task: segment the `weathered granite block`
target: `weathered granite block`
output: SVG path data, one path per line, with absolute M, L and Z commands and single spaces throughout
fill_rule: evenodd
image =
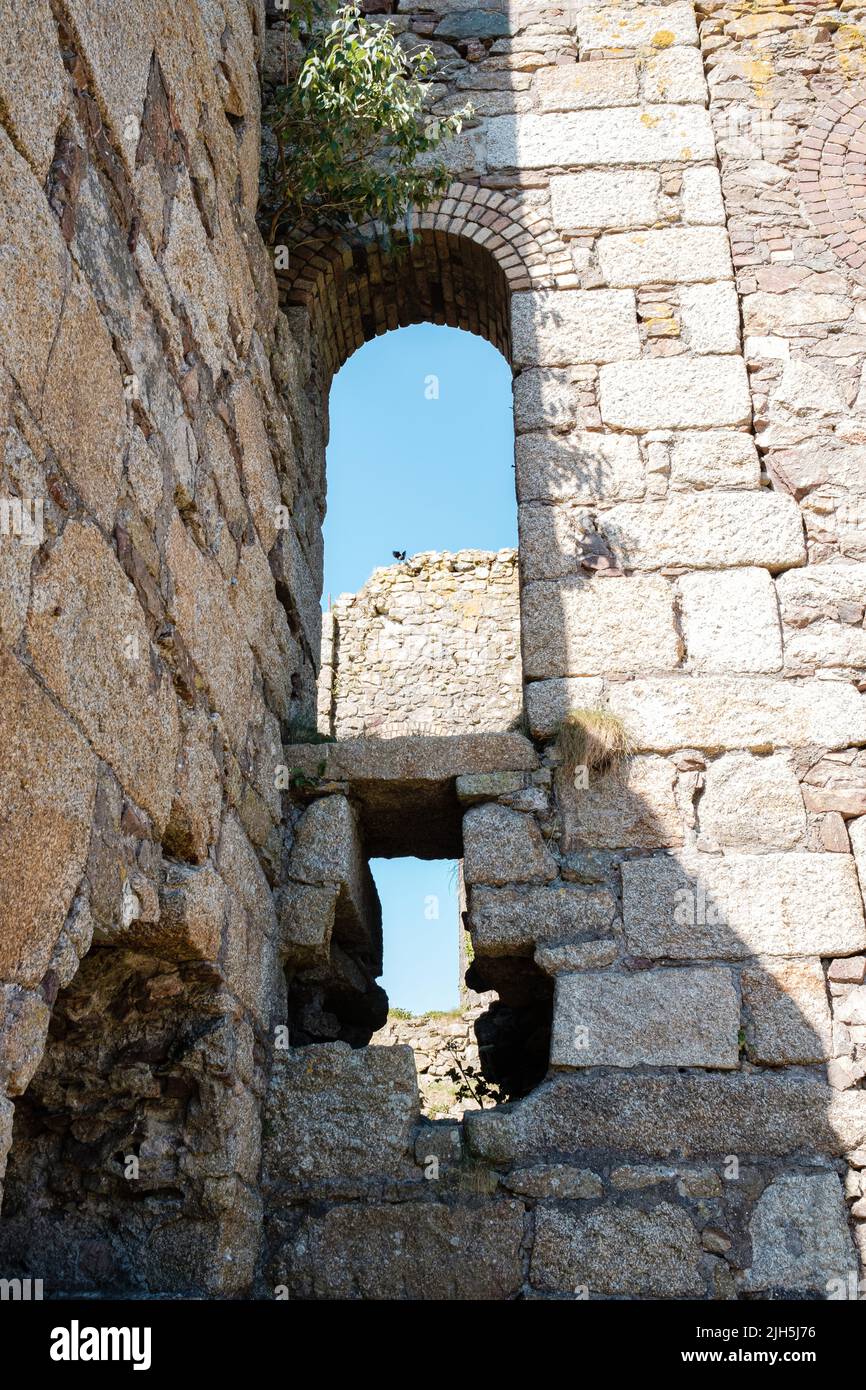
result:
M 841 670 L 857 675 L 866 668 L 866 635 L 862 620 L 866 599 L 866 564 L 854 562 L 808 565 L 799 573 L 792 572 L 778 578 L 776 585 L 783 627 L 786 669 Z
M 493 117 L 487 124 L 487 160 L 490 170 L 507 168 L 534 169 L 550 166 L 575 167 L 648 165 L 661 161 L 700 161 L 714 158 L 714 142 L 708 114 L 700 105 L 652 105 L 649 112 L 633 106 L 559 114 L 525 115 L 518 126 L 510 116 Z
M 674 621 L 672 588 L 665 579 L 648 576 L 637 576 L 629 578 L 607 579 L 572 578 L 559 583 L 546 580 L 525 584 L 522 608 L 524 673 L 527 678 L 592 675 L 639 670 L 673 670 L 679 661 L 680 647 Z
M 676 46 L 668 48 L 645 60 L 643 67 L 642 93 L 644 100 L 666 102 L 706 102 L 707 85 L 701 53 L 695 48 Z
M 549 881 L 557 876 L 557 864 L 544 843 L 534 818 L 497 804 L 472 807 L 463 818 L 464 876 L 466 884 L 483 884 L 500 885 L 517 882 Z
M 755 488 L 759 487 L 760 467 L 756 446 L 751 436 L 741 431 L 723 430 L 706 430 L 674 436 L 670 453 L 670 488 L 675 491 L 717 487 L 724 488 Z
M 596 61 L 591 64 L 569 63 L 540 68 L 534 75 L 532 89 L 542 112 L 579 110 L 586 108 L 619 107 L 638 101 L 638 73 L 636 63 L 628 60 L 614 59 Z
M 682 199 L 683 219 L 687 224 L 724 225 L 726 218 L 726 212 L 723 200 L 719 171 L 712 163 L 698 167 L 688 167 L 683 170 Z
M 779 1066 L 815 1063 L 828 1060 L 833 1054 L 832 1022 L 823 968 L 818 958 L 782 960 L 776 957 L 761 957 L 746 966 L 741 975 L 742 998 L 748 1017 L 745 1030 L 749 1057 L 756 1062 Z
M 562 719 L 570 710 L 578 708 L 592 708 L 600 705 L 603 688 L 603 680 L 595 677 L 569 677 L 534 681 L 526 685 L 526 706 L 532 737 L 549 738 L 555 733 Z
M 815 1293 L 824 1298 L 847 1288 L 849 1275 L 857 1273 L 857 1260 L 847 1221 L 841 1184 L 836 1173 L 816 1174 L 784 1174 L 770 1184 L 759 1199 L 750 1223 L 753 1257 L 752 1265 L 746 1273 L 746 1287 L 753 1291 L 784 1290 L 790 1295 Z
M 661 428 L 713 427 L 746 424 L 751 419 L 751 404 L 745 363 L 738 356 L 709 357 L 646 359 L 635 365 L 624 362 L 610 362 L 600 370 L 600 406 L 603 423 L 614 428 L 639 431 Z
M 656 52 L 671 45 L 696 44 L 698 39 L 694 13 L 691 4 L 675 3 L 661 6 L 643 6 L 638 9 L 626 10 L 616 6 L 594 8 L 580 7 L 575 10 L 575 27 L 581 50 L 602 49 L 609 50 L 645 48 Z
M 758 1073 L 693 1073 L 638 1074 L 616 1073 L 558 1075 L 506 1110 L 468 1112 L 464 1122 L 471 1151 L 492 1162 L 528 1162 L 542 1149 L 565 1153 L 597 1149 L 626 1149 L 646 1159 L 681 1156 L 742 1154 L 783 1155 L 802 1150 L 838 1156 L 858 1147 L 866 1134 L 866 1091 L 836 1092 L 813 1076 Z
M 549 433 L 530 433 L 518 437 L 515 451 L 518 500 L 522 502 L 637 500 L 643 496 L 645 484 L 644 471 L 637 440 L 630 436 L 603 435 L 595 432 L 580 431 L 566 436 Z
M 791 849 L 801 844 L 806 831 L 806 816 L 800 786 L 790 755 L 781 753 L 758 758 L 746 752 L 732 752 L 715 759 L 706 769 L 699 811 L 701 843 L 713 848 L 735 848 L 745 851 L 763 849 Z
M 679 294 L 680 312 L 684 339 L 690 351 L 695 354 L 734 353 L 741 351 L 739 304 L 734 284 L 727 281 L 712 284 L 683 284 Z
M 561 974 L 557 976 L 550 1061 L 553 1067 L 634 1066 L 658 1066 L 736 1068 L 738 1064 L 739 1005 L 730 970 L 683 968 L 621 974 L 601 973 Z
M 410 1155 L 410 1136 L 418 1114 L 418 1091 L 413 1053 L 408 1046 L 353 1048 L 337 1041 L 281 1052 L 276 1049 L 265 1114 L 263 1161 L 266 1188 L 275 1195 L 282 1187 L 343 1178 L 401 1174 Z
M 697 1295 L 705 1290 L 699 1267 L 701 1249 L 697 1230 L 684 1210 L 663 1202 L 647 1210 L 608 1203 L 587 1212 L 540 1206 L 536 1218 L 536 1238 L 533 1250 L 530 1278 L 537 1287 L 570 1293 L 585 1288 L 590 1296 L 656 1296 Z
M 564 775 L 557 790 L 565 821 L 565 834 L 569 848 L 586 847 L 597 849 L 666 847 L 681 844 L 683 837 L 682 815 L 675 796 L 676 770 L 673 763 L 661 757 L 639 755 L 629 760 L 625 768 L 617 773 L 601 773 L 595 770 L 588 776 L 588 785 Z
M 711 672 L 770 672 L 780 670 L 782 665 L 782 643 L 775 589 L 768 570 L 748 567 L 741 570 L 700 572 L 682 576 L 678 585 L 682 626 L 687 655 L 686 664 L 690 669 Z
M 620 503 L 605 513 L 599 524 L 619 564 L 631 569 L 656 569 L 671 565 L 716 569 L 728 566 L 762 566 L 772 571 L 805 563 L 806 554 L 801 515 L 795 501 L 788 496 L 763 492 L 733 493 L 705 491 L 693 496 L 673 495 L 665 502 Z
M 269 1266 L 269 1283 L 287 1286 L 290 1297 L 319 1299 L 412 1300 L 500 1300 L 513 1298 L 523 1284 L 521 1249 L 524 1227 L 524 1203 L 507 1199 L 481 1206 L 451 1206 L 423 1201 L 400 1205 L 349 1205 L 304 1217 L 293 1239 L 280 1248 Z
M 627 290 L 599 290 L 529 291 L 516 293 L 511 300 L 513 365 L 534 367 L 603 362 L 609 363 L 639 357 L 640 346 L 633 292 Z
M 692 746 L 707 749 L 793 747 L 811 744 L 835 749 L 866 741 L 866 702 L 853 685 L 840 681 L 785 681 L 743 676 L 738 677 L 642 679 L 610 687 L 609 707 L 622 718 L 639 749 L 666 751 Z
M 727 233 L 722 227 L 668 228 L 603 236 L 598 241 L 598 254 L 601 273 L 612 287 L 638 286 L 649 283 L 688 284 L 692 282 L 730 280 L 733 273 Z
M 565 884 L 541 887 L 513 888 L 476 887 L 472 889 L 470 903 L 472 939 L 476 954 L 494 955 L 499 954 L 530 953 L 537 942 L 554 942 L 580 935 L 608 932 L 619 918 L 616 901 L 608 890 Z
M 581 368 L 526 368 L 517 375 L 514 384 L 514 425 L 517 432 L 546 429 L 551 427 L 568 428 L 576 426 L 581 416 L 578 374 Z
M 554 225 L 565 234 L 599 229 L 649 227 L 659 219 L 660 175 L 652 170 L 606 171 L 588 170 L 572 174 L 555 176 L 551 180 L 551 198 Z M 576 70 L 592 72 L 599 64 L 579 65 Z M 557 72 L 569 71 L 558 67 Z M 624 66 L 617 61 L 616 68 Z
M 287 869 L 288 878 L 296 883 L 318 886 L 333 884 L 339 890 L 335 909 L 340 938 L 372 949 L 377 959 L 381 952 L 381 910 L 376 889 L 367 861 L 358 811 L 348 799 L 338 794 L 314 800 L 298 823 Z
M 866 945 L 863 907 L 852 857 L 838 854 L 789 852 L 754 856 L 668 855 L 622 863 L 624 927 L 630 950 L 639 957 L 738 959 L 760 954 L 783 956 L 854 954 Z

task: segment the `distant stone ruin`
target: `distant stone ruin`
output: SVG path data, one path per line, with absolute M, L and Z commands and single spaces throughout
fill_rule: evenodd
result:
M 510 549 L 494 554 L 481 551 L 417 555 L 400 564 L 378 569 L 356 595 L 342 595 L 324 616 L 318 710 L 318 732 L 341 738 L 444 734 L 507 729 L 519 726 L 523 706 L 517 554 Z

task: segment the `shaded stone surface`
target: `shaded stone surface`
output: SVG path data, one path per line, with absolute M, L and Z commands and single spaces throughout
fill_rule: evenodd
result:
M 617 773 L 592 771 L 586 788 L 564 773 L 558 779 L 558 793 L 565 820 L 565 834 L 569 849 L 584 848 L 608 849 L 620 847 L 635 849 L 679 845 L 683 838 L 682 816 L 675 795 L 676 769 L 673 763 L 661 757 L 639 755 L 629 760 L 625 767 Z
M 482 954 L 509 954 L 516 951 L 530 952 L 535 943 L 558 941 L 576 936 L 608 931 L 617 917 L 617 903 L 606 889 L 586 888 L 568 884 L 557 884 L 543 887 L 473 887 L 470 899 L 470 921 L 475 952 Z
M 585 1213 L 540 1206 L 537 1217 L 537 1231 L 530 1276 L 536 1286 L 571 1292 L 584 1287 L 592 1295 L 671 1296 L 703 1293 L 704 1285 L 699 1272 L 700 1247 L 697 1231 L 686 1212 L 667 1203 L 661 1203 L 647 1211 L 623 1205 L 607 1205 Z
M 794 1294 L 812 1293 L 827 1298 L 833 1291 L 830 1281 L 840 1281 L 835 1288 L 847 1288 L 848 1276 L 858 1268 L 847 1220 L 841 1185 L 835 1173 L 803 1175 L 783 1175 L 767 1186 L 757 1204 L 750 1225 L 754 1261 L 746 1273 L 746 1286 L 754 1291 L 787 1290 Z
M 866 1092 L 838 1092 L 811 1076 L 770 1074 L 684 1075 L 629 1075 L 561 1076 L 544 1083 L 525 1099 L 497 1110 L 467 1114 L 465 1125 L 470 1150 L 492 1162 L 529 1162 L 540 1149 L 568 1153 L 578 1150 L 622 1150 L 624 1138 L 628 1151 L 644 1157 L 664 1159 L 677 1156 L 743 1154 L 783 1155 L 799 1151 L 838 1155 L 857 1148 L 866 1133 Z
M 410 1134 L 418 1116 L 418 1090 L 413 1056 L 410 1047 L 371 1047 L 355 1050 L 337 1041 L 276 1053 L 265 1113 L 264 1167 L 266 1187 L 272 1192 L 294 1185 L 351 1177 L 396 1176 L 404 1172 L 410 1152 Z
M 62 704 L 74 714 L 98 753 L 112 765 L 125 789 L 161 828 L 168 817 L 179 731 L 176 697 L 169 672 L 153 651 L 143 613 L 116 558 L 92 524 L 69 524 L 35 581 L 27 634 L 35 667 Z
M 685 968 L 624 974 L 600 973 L 562 974 L 557 975 L 551 1055 L 552 1067 L 659 1066 L 733 1068 L 738 1065 L 737 1033 L 739 1021 L 739 1003 L 729 970 Z
M 824 973 L 819 959 L 809 958 L 782 961 L 774 957 L 765 957 L 748 964 L 741 974 L 742 1002 L 749 1015 L 745 1031 L 750 1056 L 757 1062 L 775 1065 L 816 1063 L 828 1060 L 833 1054 L 833 1028 Z
M 485 1206 L 448 1206 L 426 1202 L 400 1206 L 348 1205 L 302 1221 L 296 1236 L 270 1261 L 269 1276 L 273 1284 L 286 1284 L 293 1297 L 350 1299 L 483 1300 L 513 1298 L 522 1284 L 520 1249 L 523 1232 L 523 1203 L 505 1200 Z
M 4 927 L 0 935 L 0 975 L 23 984 L 37 985 L 44 975 L 82 872 L 87 851 L 96 785 L 96 762 L 88 746 L 68 720 L 63 717 L 35 681 L 10 653 L 0 648 L 0 683 L 3 689 L 2 714 L 4 756 L 0 770 L 0 915 Z
M 531 817 L 496 804 L 470 808 L 463 822 L 464 876 L 466 883 L 500 885 L 515 882 L 549 881 L 557 876 L 557 864 L 544 843 L 535 820 Z

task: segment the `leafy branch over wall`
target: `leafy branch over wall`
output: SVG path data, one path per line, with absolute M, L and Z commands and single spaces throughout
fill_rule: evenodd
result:
M 444 139 L 459 133 L 472 107 L 436 119 L 424 110 L 425 84 L 435 69 L 436 59 L 427 47 L 407 54 L 390 23 L 369 23 L 355 4 L 341 6 L 329 20 L 320 17 L 327 5 L 302 4 L 291 12 L 286 32 L 295 62 L 286 60 L 284 80 L 269 91 L 263 113 L 266 137 L 263 170 L 262 206 L 266 235 L 272 245 L 285 230 L 304 224 L 342 228 L 371 221 L 383 223 L 387 233 L 407 224 L 411 209 L 427 205 L 445 192 L 451 178 L 440 160 L 415 161 L 434 152 Z

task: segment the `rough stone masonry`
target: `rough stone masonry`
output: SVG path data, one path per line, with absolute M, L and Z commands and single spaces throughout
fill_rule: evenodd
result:
M 278 276 L 256 227 L 261 84 L 279 80 L 285 16 L 257 0 L 138 0 L 108 9 L 72 0 L 1 0 L 0 20 L 18 56 L 0 68 L 0 400 L 3 412 L 0 620 L 4 760 L 0 772 L 0 1152 L 7 1161 L 0 1230 L 0 1273 L 45 1279 L 46 1292 L 383 1299 L 850 1297 L 866 1246 L 866 636 L 866 7 L 850 3 L 539 3 L 379 0 L 367 8 L 437 54 L 431 113 L 472 100 L 476 115 L 445 151 L 454 184 L 440 204 L 418 214 L 408 254 L 298 228 Z M 519 557 L 424 557 L 385 573 L 336 612 L 337 645 L 322 642 L 320 611 L 328 385 L 343 360 L 375 334 L 425 320 L 483 333 L 513 366 Z M 380 914 L 367 860 L 383 853 L 463 859 L 473 989 L 497 998 L 476 1024 L 480 1063 L 508 1100 L 433 1124 L 422 1116 L 411 1048 L 367 1045 L 384 1021 Z M 557 728 L 571 710 L 606 710 L 626 729 L 635 753 L 622 768 L 581 778 L 563 757 Z M 425 653 L 410 675 L 385 639 L 408 620 Z M 320 700 L 335 742 L 297 743 Z M 484 722 L 467 664 L 497 693 Z

